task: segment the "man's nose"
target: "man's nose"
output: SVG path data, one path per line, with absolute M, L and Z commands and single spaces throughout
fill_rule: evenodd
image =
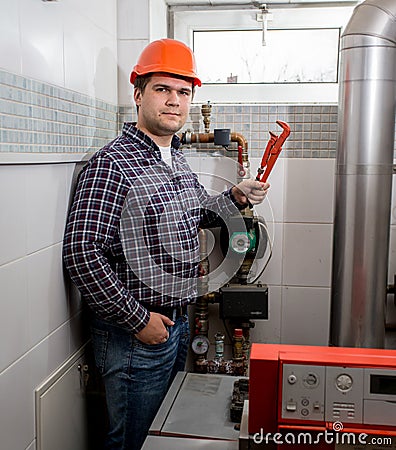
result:
M 178 105 L 180 103 L 180 99 L 179 94 L 176 90 L 170 90 L 169 95 L 168 93 L 167 103 L 174 105 Z

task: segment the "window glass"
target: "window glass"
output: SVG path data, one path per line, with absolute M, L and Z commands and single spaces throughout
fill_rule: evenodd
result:
M 193 41 L 194 51 L 200 71 L 201 80 L 205 83 L 337 83 L 337 75 L 340 28 L 332 29 L 295 29 L 267 30 L 265 34 L 266 45 L 262 46 L 262 31 L 257 30 L 227 31 L 194 31 Z

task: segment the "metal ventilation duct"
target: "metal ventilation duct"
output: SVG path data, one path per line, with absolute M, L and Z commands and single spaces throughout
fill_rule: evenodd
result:
M 341 63 L 335 205 L 330 344 L 340 346 L 381 348 L 385 345 L 385 310 L 389 241 L 392 176 L 392 168 L 394 149 L 396 98 L 396 0 L 367 0 L 356 8 L 342 36 L 340 53 Z

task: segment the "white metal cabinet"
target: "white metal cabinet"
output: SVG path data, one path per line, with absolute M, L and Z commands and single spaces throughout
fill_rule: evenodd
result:
M 88 433 L 86 407 L 85 384 L 84 380 L 86 365 L 85 361 L 84 346 L 68 360 L 54 373 L 41 384 L 35 391 L 36 425 L 36 450 L 86 450 L 88 446 Z

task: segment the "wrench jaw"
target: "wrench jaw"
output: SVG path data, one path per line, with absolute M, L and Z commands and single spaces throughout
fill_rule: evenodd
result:
M 262 174 L 263 174 L 269 158 L 270 157 L 270 153 L 272 148 L 276 142 L 278 138 L 278 136 L 274 133 L 270 131 L 270 139 L 269 139 L 264 153 L 261 161 L 261 165 L 257 172 L 256 181 L 261 181 L 260 179 Z
M 283 129 L 283 130 L 280 136 L 278 136 L 270 131 L 270 138 L 268 142 L 262 159 L 260 168 L 258 169 L 256 179 L 257 181 L 266 182 L 281 151 L 284 143 L 290 134 L 290 126 L 285 122 L 279 120 L 275 122 Z

